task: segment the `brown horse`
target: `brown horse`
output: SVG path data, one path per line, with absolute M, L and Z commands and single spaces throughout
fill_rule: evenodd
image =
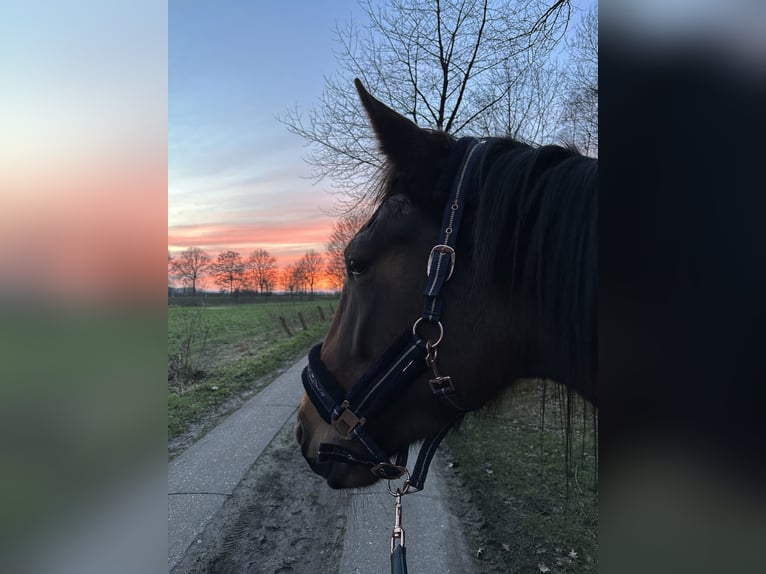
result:
M 597 161 L 560 146 L 532 147 L 508 138 L 458 140 L 443 132 L 420 128 L 370 95 L 357 79 L 356 86 L 386 160 L 377 197 L 377 210 L 346 248 L 347 276 L 335 316 L 324 343 L 314 349 L 303 383 L 308 392 L 299 408 L 296 438 L 308 463 L 334 488 L 356 487 L 401 475 L 406 461 L 380 465 L 415 441 L 426 440 L 425 468 L 442 435 L 467 411 L 481 408 L 520 378 L 547 378 L 561 382 L 595 404 L 596 326 L 596 221 Z M 400 371 L 388 392 L 381 383 L 397 363 Z M 426 296 L 434 274 L 441 273 L 437 298 Z M 364 392 L 355 394 L 354 385 L 366 386 Z M 458 234 L 454 212 L 462 222 Z

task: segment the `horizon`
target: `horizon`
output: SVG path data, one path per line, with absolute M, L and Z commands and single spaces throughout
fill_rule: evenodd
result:
M 322 257 L 322 266 L 316 280 L 314 293 L 337 292 L 335 285 L 326 270 L 325 252 L 313 250 Z M 217 285 L 214 276 L 205 271 L 198 277 L 195 289 L 198 295 L 202 293 L 212 294 L 225 292 L 225 288 Z M 303 254 L 293 261 L 281 265 L 278 259 L 274 266 L 274 289 L 269 293 L 291 293 L 287 290 L 282 289 L 283 284 L 282 273 L 292 265 L 298 263 L 303 256 Z M 181 290 L 185 291 L 192 288 L 182 280 L 171 276 L 169 270 L 168 279 L 168 289 Z M 210 259 L 209 264 L 214 264 L 219 253 L 213 254 L 203 249 Z M 242 258 L 245 265 L 252 252 L 248 253 L 235 252 Z M 244 292 L 258 292 L 258 287 L 253 288 L 248 282 L 247 288 L 237 291 Z M 222 249 L 221 252 L 235 250 Z M 249 270 L 245 268 L 245 276 Z M 175 254 L 183 253 L 180 251 Z
M 212 6 L 202 0 L 169 1 L 168 12 L 168 250 L 174 257 L 190 246 L 205 250 L 214 260 L 220 252 L 231 250 L 246 258 L 255 249 L 265 249 L 276 259 L 279 270 L 298 261 L 311 249 L 324 255 L 335 218 L 331 214 L 337 205 L 330 181 L 313 182 L 311 167 L 304 161 L 306 143 L 277 120 L 293 107 L 309 113 L 321 97 L 327 76 L 332 76 L 337 68 L 334 27 L 344 25 L 350 18 L 363 23 L 363 13 L 356 0 L 336 0 L 330 3 L 301 3 L 299 11 L 285 5 L 236 2 Z M 593 0 L 582 0 L 577 6 L 585 9 Z M 322 285 L 329 287 L 323 276 Z

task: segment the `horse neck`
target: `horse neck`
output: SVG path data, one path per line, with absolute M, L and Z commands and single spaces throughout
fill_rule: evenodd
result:
M 596 405 L 595 354 L 595 341 L 585 341 L 577 346 L 565 348 L 560 348 L 560 338 L 542 331 L 541 336 L 528 347 L 525 363 L 525 378 L 545 379 L 564 385 L 567 389 L 576 393 Z M 540 326 L 540 331 L 545 328 Z
M 531 351 L 528 356 L 523 378 L 543 379 L 564 385 L 567 389 L 580 395 L 587 400 L 595 403 L 595 381 L 590 377 L 582 373 L 574 371 L 571 366 L 571 361 L 566 357 L 562 356 L 560 350 L 554 349 L 544 343 L 542 346 Z
M 558 339 L 547 333 L 538 313 L 534 309 L 532 305 L 523 304 L 518 297 L 515 301 L 492 304 L 485 304 L 485 309 L 476 311 L 485 317 L 483 324 L 472 326 L 469 331 L 473 331 L 472 340 L 479 341 L 477 357 L 468 365 L 464 375 L 472 382 L 470 392 L 475 400 L 475 409 L 491 401 L 520 379 L 545 379 L 560 383 L 595 404 L 595 382 L 579 373 L 573 372 L 571 357 L 554 343 Z

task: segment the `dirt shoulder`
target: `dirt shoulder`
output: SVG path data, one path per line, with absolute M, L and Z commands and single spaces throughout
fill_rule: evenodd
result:
M 282 573 L 337 572 L 342 554 L 345 527 L 344 492 L 330 490 L 321 478 L 315 475 L 306 464 L 292 435 L 292 420 L 288 422 L 247 473 L 221 510 L 210 522 L 197 541 L 173 570 L 173 574 L 222 574 L 234 572 L 253 573 Z

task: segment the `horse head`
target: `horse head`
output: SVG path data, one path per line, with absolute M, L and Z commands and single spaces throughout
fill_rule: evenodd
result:
M 491 172 L 492 155 L 478 155 L 472 173 L 467 172 L 463 142 L 443 132 L 421 128 L 371 96 L 357 79 L 356 88 L 386 161 L 376 209 L 345 250 L 347 274 L 336 313 L 323 344 L 315 350 L 315 367 L 333 381 L 330 396 L 314 378 L 315 372 L 304 373 L 304 386 L 314 394 L 303 397 L 294 434 L 307 461 L 334 489 L 369 485 L 385 475 L 357 462 L 370 458 L 366 441 L 374 442 L 378 460 L 405 451 L 410 444 L 438 435 L 465 411 L 477 409 L 495 397 L 516 378 L 533 375 L 556 377 L 561 361 L 548 348 L 544 329 L 540 329 L 540 301 L 512 281 L 528 260 L 509 253 L 533 247 L 533 237 L 519 233 L 512 242 L 502 222 L 509 214 L 493 220 L 491 214 L 475 219 L 482 206 L 468 200 L 454 250 L 443 263 L 450 266 L 440 298 L 438 321 L 417 321 L 424 316 L 424 286 L 433 273 L 434 251 L 442 243 L 449 210 L 448 191 L 459 178 L 471 179 L 473 188 L 506 177 L 507 164 Z M 392 342 L 402 340 L 406 348 L 410 336 L 425 344 L 427 364 L 416 348 L 410 379 L 382 397 L 376 388 L 374 413 L 362 418 L 350 408 L 339 408 L 345 394 L 372 371 L 385 371 L 392 356 L 411 356 L 392 352 Z M 450 409 L 432 383 L 441 373 L 448 376 Z M 359 441 L 350 428 L 365 432 Z M 507 147 L 492 147 L 498 154 L 507 152 Z M 496 244 L 490 250 L 485 243 L 490 237 Z M 323 451 L 342 456 L 319 456 Z M 514 146 L 530 147 L 510 140 Z

